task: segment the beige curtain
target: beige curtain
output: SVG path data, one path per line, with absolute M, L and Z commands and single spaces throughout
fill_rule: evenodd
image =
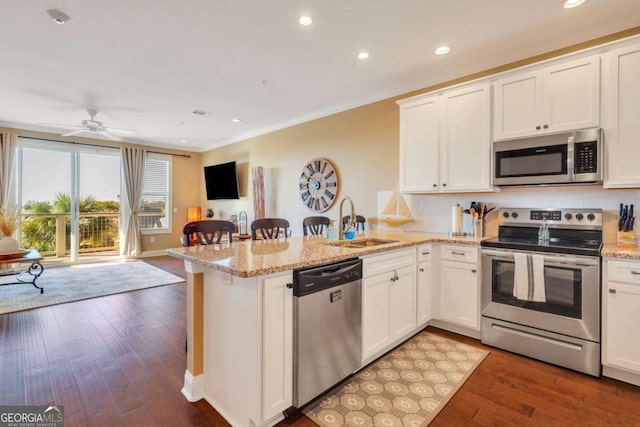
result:
M 0 208 L 5 209 L 13 209 L 15 202 L 14 175 L 15 157 L 17 142 L 17 135 L 6 132 L 2 132 L 0 135 Z
M 122 147 L 121 151 L 122 167 L 124 179 L 128 211 L 123 221 L 123 236 L 121 250 L 122 255 L 135 257 L 140 255 L 142 250 L 140 232 L 138 218 L 138 211 L 143 187 L 144 169 L 147 157 L 147 152 L 145 149 L 133 147 Z

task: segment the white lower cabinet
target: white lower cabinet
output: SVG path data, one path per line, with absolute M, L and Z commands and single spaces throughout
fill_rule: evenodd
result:
M 262 403 L 263 419 L 268 420 L 281 413 L 292 405 L 293 344 L 292 343 L 293 332 L 292 315 L 293 311 L 292 302 L 293 295 L 292 290 L 287 285 L 291 283 L 291 274 L 270 278 L 264 280 L 263 301 L 263 327 L 262 370 L 263 382 Z
M 382 353 L 400 342 L 414 332 L 416 327 L 416 261 L 414 249 L 407 249 L 364 259 L 362 319 L 362 357 L 363 363 L 367 363 Z
M 478 249 L 472 246 L 454 245 L 442 245 L 441 252 L 439 291 L 439 320 L 475 330 L 480 330 L 480 313 L 479 309 L 480 285 L 480 278 L 478 260 Z
M 431 319 L 433 315 L 433 293 L 432 289 L 433 283 L 433 270 L 432 266 L 433 260 L 433 245 L 425 245 L 417 248 L 417 253 L 418 265 L 417 263 L 416 304 L 417 326 L 421 327 L 427 324 Z
M 613 260 L 605 260 L 604 273 L 605 282 L 603 288 L 603 358 L 602 362 L 605 367 L 605 376 L 607 367 L 619 368 L 633 374 L 640 375 L 640 331 L 636 325 L 640 325 L 640 262 Z M 636 380 L 640 382 L 640 377 Z

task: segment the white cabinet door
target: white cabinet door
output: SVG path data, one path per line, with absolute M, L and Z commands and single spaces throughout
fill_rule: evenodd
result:
M 476 264 L 442 260 L 440 268 L 440 320 L 479 330 L 479 279 L 478 268 Z
M 433 301 L 432 292 L 432 272 L 431 261 L 426 261 L 418 264 L 417 279 L 417 301 L 416 305 L 417 311 L 417 326 L 424 326 L 432 317 L 432 305 Z
M 438 165 L 439 123 L 438 96 L 433 96 L 422 99 L 422 98 L 400 106 L 400 191 L 407 192 L 430 192 L 438 190 Z
M 537 132 L 536 128 L 541 120 L 540 114 L 542 99 L 542 80 L 539 72 L 529 72 L 495 81 L 494 128 L 494 139 L 507 139 L 530 135 Z
M 390 281 L 393 276 L 391 273 L 387 273 L 363 279 L 363 293 L 362 316 L 363 323 L 362 334 L 362 360 L 366 359 L 385 347 L 390 342 L 390 315 L 389 292 Z
M 416 326 L 416 272 L 415 265 L 398 270 L 390 285 L 389 299 L 390 303 L 390 315 L 389 328 L 392 341 L 399 339 L 413 331 Z
M 637 139 L 640 134 L 640 121 L 637 116 L 640 109 L 640 44 L 609 52 L 607 59 L 609 70 L 609 83 L 607 88 L 608 100 L 609 125 L 605 130 L 606 143 L 605 170 L 606 174 L 604 186 L 610 188 L 640 187 L 640 144 Z
M 442 106 L 443 110 L 441 125 L 440 176 L 440 190 L 448 192 L 490 190 L 491 163 L 491 135 L 490 122 L 491 100 L 491 87 L 488 83 L 454 91 L 446 92 L 443 96 Z
M 494 109 L 494 139 L 499 140 L 529 136 L 547 132 L 559 132 L 600 126 L 600 60 L 599 55 L 562 63 L 539 70 L 524 73 L 498 80 L 494 83 L 496 95 Z
M 595 56 L 556 65 L 543 70 L 543 109 L 542 122 L 543 130 L 550 132 L 558 132 L 600 126 L 600 56 Z
M 267 420 L 287 409 L 292 405 L 292 387 L 293 382 L 292 375 L 293 364 L 292 359 L 293 348 L 292 341 L 293 334 L 292 317 L 292 301 L 293 295 L 292 290 L 286 285 L 292 281 L 291 274 L 264 279 L 263 300 L 262 362 L 263 390 L 262 397 L 263 419 Z
M 602 324 L 603 338 L 603 365 L 624 369 L 635 373 L 640 374 L 640 333 L 636 325 L 640 324 L 640 262 L 633 262 L 615 259 L 609 259 L 604 261 L 603 272 L 603 319 Z

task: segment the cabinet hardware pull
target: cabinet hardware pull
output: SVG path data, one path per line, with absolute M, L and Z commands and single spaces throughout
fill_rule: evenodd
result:
M 423 252 L 420 254 L 424 255 L 428 255 L 431 253 L 429 252 Z
M 287 288 L 291 289 L 293 288 L 293 284 L 291 283 L 287 283 L 286 286 Z
M 633 275 L 640 275 L 640 272 L 632 270 L 629 272 Z
M 420 272 L 424 272 L 424 268 L 420 268 L 419 270 Z
M 463 252 L 454 251 L 450 252 L 454 255 L 459 255 L 463 256 L 467 255 Z
M 471 271 L 472 273 L 476 273 L 478 271 L 476 269 L 472 269 Z
M 443 183 L 443 187 L 446 187 L 447 184 L 445 183 Z
M 617 290 L 616 292 L 616 289 L 609 289 L 609 293 L 614 294 L 616 294 Z
M 434 189 L 436 186 L 437 188 L 437 184 L 433 184 Z
M 544 129 L 548 129 L 549 127 L 548 123 L 547 125 L 546 123 L 543 127 Z
M 534 129 L 539 130 L 541 129 L 541 126 L 537 125 L 539 126 L 535 126 L 537 127 Z

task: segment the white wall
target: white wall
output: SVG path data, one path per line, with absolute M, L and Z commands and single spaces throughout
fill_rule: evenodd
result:
M 561 187 L 528 187 L 508 188 L 496 193 L 470 193 L 421 195 L 405 196 L 415 218 L 415 222 L 407 225 L 405 229 L 434 232 L 451 232 L 451 207 L 458 203 L 465 208 L 469 207 L 472 201 L 488 203 L 489 207 L 562 208 L 599 208 L 605 210 L 605 220 L 604 233 L 605 243 L 615 243 L 618 211 L 620 203 L 633 204 L 640 209 L 640 190 L 606 190 L 599 186 L 563 186 Z M 489 216 L 485 230 L 485 235 L 495 235 L 497 231 L 498 220 L 495 209 Z M 469 215 L 464 215 L 464 231 L 471 232 L 471 223 Z M 389 192 L 380 193 L 380 199 L 385 199 L 389 198 Z M 385 204 L 383 200 L 379 204 Z

